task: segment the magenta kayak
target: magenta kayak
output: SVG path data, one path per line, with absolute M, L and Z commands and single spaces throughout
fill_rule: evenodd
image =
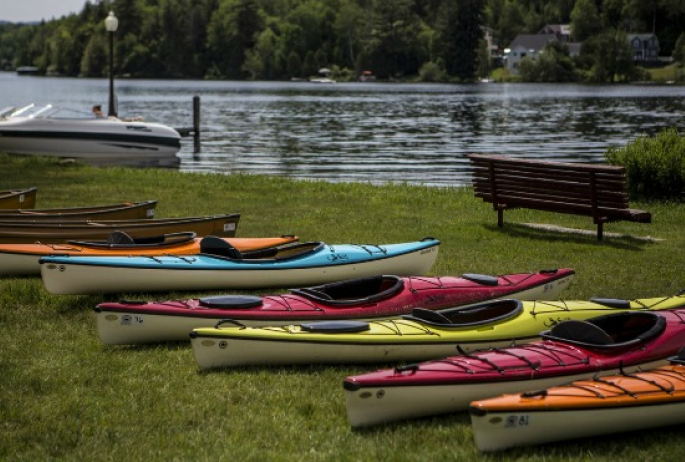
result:
M 545 388 L 593 376 L 614 374 L 621 370 L 630 372 L 642 368 L 651 368 L 666 364 L 666 358 L 678 352 L 685 344 L 685 308 L 653 312 L 627 312 L 601 316 L 585 321 L 564 321 L 541 333 L 542 340 L 526 344 L 506 348 L 482 350 L 430 361 L 348 377 L 344 381 L 348 418 L 352 426 L 370 425 L 396 420 L 466 410 L 472 401 L 501 395 Z
M 553 299 L 570 284 L 574 274 L 573 269 L 555 269 L 529 273 L 523 273 L 494 276 L 471 274 L 456 276 L 430 277 L 419 276 L 403 277 L 388 275 L 354 279 L 301 289 L 292 289 L 284 294 L 258 296 L 242 295 L 222 295 L 196 299 L 157 301 L 126 301 L 101 303 L 94 308 L 99 333 L 102 340 L 109 344 L 123 344 L 186 340 L 191 329 L 212 326 L 222 319 L 233 319 L 250 326 L 273 325 L 307 321 L 387 318 L 404 315 L 419 307 L 430 310 L 461 306 L 504 297 L 514 297 L 526 300 Z

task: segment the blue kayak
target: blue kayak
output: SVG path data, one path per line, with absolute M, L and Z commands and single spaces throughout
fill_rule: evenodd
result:
M 320 284 L 346 279 L 385 274 L 406 276 L 426 274 L 436 260 L 440 241 L 429 237 L 415 242 L 392 244 L 328 244 L 321 242 L 297 243 L 260 251 L 241 253 L 225 241 L 210 236 L 201 240 L 201 254 L 190 256 L 110 257 L 53 255 L 40 258 L 41 274 L 47 290 L 55 294 L 82 294 L 192 290 L 286 288 Z

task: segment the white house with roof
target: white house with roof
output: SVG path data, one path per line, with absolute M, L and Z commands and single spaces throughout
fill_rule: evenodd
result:
M 655 34 L 649 33 L 645 34 L 628 34 L 627 38 L 633 53 L 633 58 L 635 62 L 640 63 L 657 61 L 658 59 L 660 48 L 658 39 Z
M 552 34 L 519 34 L 509 46 L 504 50 L 505 54 L 504 58 L 506 66 L 510 73 L 514 74 L 518 73 L 518 68 L 520 63 L 523 58 L 527 57 L 531 59 L 536 59 L 538 55 L 548 43 L 554 40 L 558 40 L 556 35 Z

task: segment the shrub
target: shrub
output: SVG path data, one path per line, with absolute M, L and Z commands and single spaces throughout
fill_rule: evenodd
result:
M 662 131 L 654 137 L 643 135 L 623 148 L 610 148 L 606 151 L 605 156 L 609 163 L 625 167 L 627 172 L 629 194 L 631 199 L 662 200 L 673 200 L 682 201 L 685 197 L 685 138 L 679 135 L 677 129 L 673 128 Z

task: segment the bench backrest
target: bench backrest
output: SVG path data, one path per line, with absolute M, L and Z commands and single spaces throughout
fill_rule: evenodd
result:
M 539 208 L 566 213 L 574 213 L 594 216 L 607 214 L 607 210 L 625 209 L 629 208 L 625 168 L 618 166 L 535 161 L 498 156 L 472 154 L 467 156 L 473 164 L 473 184 L 475 195 L 496 205 L 505 204 L 513 207 L 517 205 Z

